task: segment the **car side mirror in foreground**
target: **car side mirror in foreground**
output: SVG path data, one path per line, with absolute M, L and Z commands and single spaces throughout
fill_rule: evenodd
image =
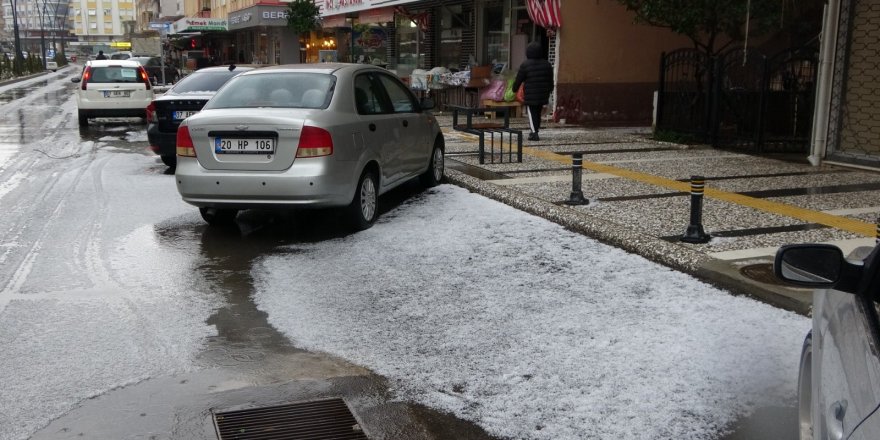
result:
M 862 275 L 863 266 L 849 262 L 845 259 L 842 251 L 837 246 L 820 244 L 783 245 L 777 252 L 774 263 L 774 272 L 777 278 L 796 286 L 826 288 L 833 288 L 854 294 Z
M 434 108 L 435 106 L 434 100 L 431 98 L 426 97 L 421 99 L 420 103 L 420 107 L 424 110 L 430 110 Z
M 71 79 L 71 82 L 75 83 L 79 83 L 81 79 L 78 77 L 76 77 Z

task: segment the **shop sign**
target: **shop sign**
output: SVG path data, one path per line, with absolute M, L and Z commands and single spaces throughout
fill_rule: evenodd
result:
M 287 26 L 287 22 L 288 14 L 286 6 L 268 5 L 256 5 L 239 11 L 233 12 L 228 15 L 229 29 L 233 30 L 258 26 L 270 26 L 283 27 Z
M 414 3 L 421 0 L 317 0 L 316 3 L 320 7 L 322 17 L 339 14 L 369 10 L 375 8 L 386 7 L 390 7 L 412 3 Z
M 201 18 L 191 18 L 187 17 L 179 20 L 174 23 L 174 29 L 176 33 L 200 31 L 223 31 L 227 30 L 227 20 L 223 19 Z
M 347 12 L 351 12 L 369 8 L 371 5 L 369 0 L 324 0 L 323 5 L 322 15 L 329 15 Z

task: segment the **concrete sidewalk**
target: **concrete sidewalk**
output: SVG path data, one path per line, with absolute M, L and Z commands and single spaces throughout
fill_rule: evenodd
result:
M 775 157 L 751 155 L 699 145 L 691 146 L 654 141 L 648 128 L 589 129 L 570 125 L 549 124 L 541 130 L 540 141 L 527 141 L 528 127 L 525 119 L 511 119 L 511 127 L 523 130 L 523 162 L 509 155 L 506 135 L 504 155 L 498 154 L 499 138 L 495 137 L 495 154 L 479 164 L 476 136 L 452 129 L 452 117 L 446 113 L 436 116 L 445 133 L 447 178 L 450 182 L 607 243 L 696 276 L 738 294 L 748 294 L 765 302 L 806 315 L 810 313 L 812 291 L 783 286 L 772 275 L 773 256 L 779 245 L 810 242 L 832 243 L 848 252 L 859 246 L 874 246 L 880 208 L 880 173 L 830 165 L 811 167 L 802 156 Z M 690 178 L 696 174 L 707 178 L 701 224 L 712 239 L 703 245 L 680 242 L 690 220 Z M 581 206 L 566 205 L 572 193 L 572 152 L 583 152 L 582 190 L 589 203 Z

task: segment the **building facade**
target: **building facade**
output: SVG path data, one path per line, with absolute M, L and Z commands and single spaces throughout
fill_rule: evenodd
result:
M 67 0 L 40 0 L 36 1 L 15 0 L 2 3 L 2 14 L 4 45 L 11 49 L 14 27 L 13 16 L 18 18 L 18 29 L 23 51 L 40 53 L 42 45 L 46 45 L 47 51 L 53 52 L 61 49 L 64 43 L 70 39 L 67 21 L 69 9 Z M 15 15 L 12 10 L 14 6 L 16 13 Z
M 824 161 L 880 168 L 880 109 L 877 98 L 880 87 L 880 51 L 877 44 L 880 33 L 880 1 L 829 0 L 823 25 L 819 71 L 810 158 L 811 163 L 818 165 Z

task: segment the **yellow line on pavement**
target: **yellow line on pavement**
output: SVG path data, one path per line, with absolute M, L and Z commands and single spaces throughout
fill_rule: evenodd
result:
M 774 214 L 786 216 L 807 222 L 820 224 L 847 231 L 869 237 L 875 237 L 877 226 L 873 223 L 842 217 L 802 208 L 783 203 L 756 198 L 736 193 L 706 187 L 705 196 Z M 690 183 L 678 181 L 648 174 L 593 162 L 583 161 L 582 168 L 597 172 L 611 174 L 633 180 L 682 192 L 690 192 Z M 571 165 L 571 158 L 567 155 L 562 155 L 548 151 L 524 146 L 523 153 L 539 158 Z

